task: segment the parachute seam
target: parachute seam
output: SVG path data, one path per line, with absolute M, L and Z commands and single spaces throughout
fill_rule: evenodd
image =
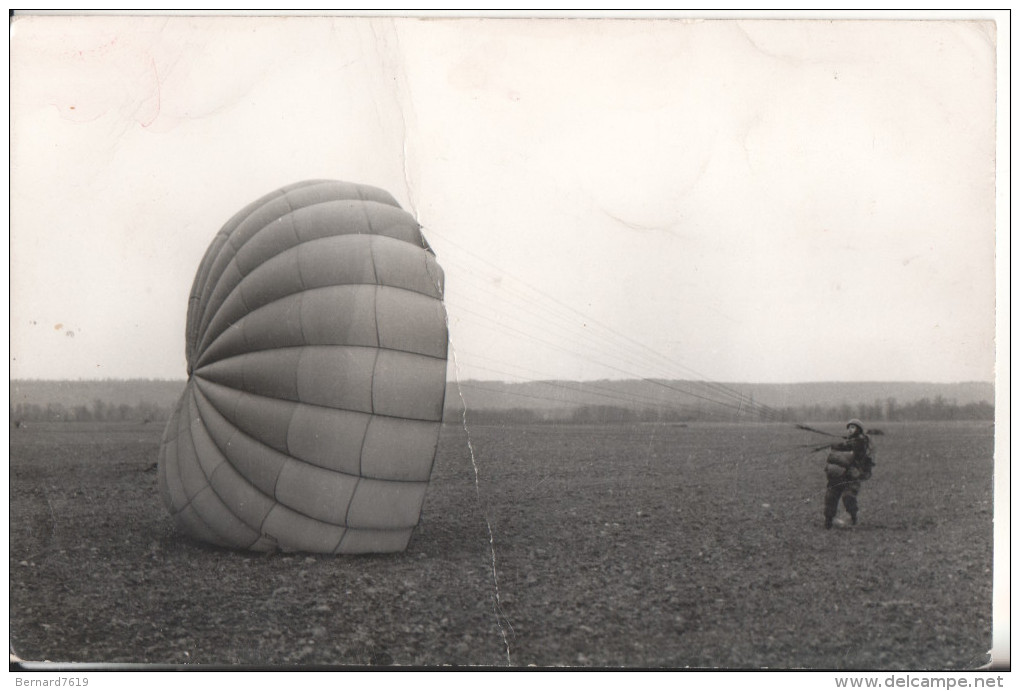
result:
M 228 239 L 227 234 L 222 231 L 213 238 L 210 249 L 203 258 L 192 284 L 189 298 L 185 333 L 186 337 L 186 356 L 189 374 L 196 357 L 201 333 L 201 314 L 204 310 L 205 290 L 215 257 L 208 257 L 214 247 L 217 256 Z
M 333 523 L 330 521 L 314 516 L 281 501 L 277 497 L 276 503 L 285 509 L 293 512 L 316 522 L 321 523 L 335 527 L 346 528 L 346 523 L 342 524 Z M 351 499 L 352 501 L 361 479 L 355 478 L 355 485 L 351 492 Z M 287 460 L 300 464 L 300 460 L 293 458 Z M 350 504 L 349 501 L 347 510 L 345 510 L 345 521 Z M 281 468 L 280 475 L 282 475 L 283 467 L 287 465 L 286 461 Z M 347 474 L 337 473 L 346 477 L 354 477 Z M 322 469 L 328 472 L 333 472 L 326 469 Z M 257 444 L 259 441 L 253 439 Z
M 242 517 L 231 511 L 240 522 L 257 532 L 257 538 L 251 543 L 254 544 L 264 534 L 262 530 L 265 522 L 275 506 L 279 503 L 274 497 L 268 495 L 263 491 L 250 479 L 243 474 L 231 463 L 228 455 L 224 452 L 215 439 L 210 433 L 210 438 L 221 454 L 224 458 L 224 464 L 230 467 L 233 472 L 245 482 L 247 482 L 252 490 L 265 498 L 273 504 L 259 522 L 257 527 L 245 521 Z M 210 480 L 210 485 L 222 502 L 226 505 L 226 501 L 216 490 Z M 231 441 L 239 431 L 235 428 L 234 432 L 231 436 Z
M 233 254 L 223 255 L 221 251 L 215 260 L 219 262 L 219 256 L 223 256 L 224 265 L 219 270 L 213 283 L 212 289 L 209 293 L 209 301 L 214 296 L 227 269 L 233 264 L 241 278 L 234 287 L 227 291 L 214 310 L 205 315 L 205 308 L 209 306 L 208 300 L 203 307 L 203 317 L 198 330 L 204 333 L 209 327 L 219 310 L 237 289 L 251 272 L 244 273 L 238 258 L 238 251 L 247 243 L 235 244 L 236 239 L 234 235 L 235 228 L 226 237 L 226 241 L 222 246 L 229 247 L 233 250 Z M 210 275 L 216 262 L 214 260 L 213 265 L 209 267 Z M 245 298 L 242 294 L 242 303 Z M 225 258 L 230 255 L 230 259 Z
M 234 231 L 260 210 L 280 197 L 285 197 L 291 189 L 298 188 L 304 186 L 299 183 L 292 187 L 275 190 L 254 201 L 242 209 L 227 221 L 216 235 L 224 235 L 225 241 L 209 265 L 210 272 L 222 253 L 223 248 L 228 246 L 234 250 L 234 256 L 239 247 L 234 244 Z M 203 288 L 203 292 L 211 276 L 207 275 Z M 213 281 L 218 283 L 219 275 Z
M 176 458 L 174 462 L 174 470 L 179 484 L 184 492 L 185 503 L 174 513 L 178 514 L 190 505 L 192 499 L 187 497 L 187 493 L 184 487 L 183 479 L 181 470 L 180 455 L 179 448 L 176 453 Z M 178 418 L 178 427 L 176 439 L 179 447 L 180 440 L 183 436 L 181 431 L 184 425 L 185 415 L 187 408 L 187 396 L 184 400 L 184 405 Z
M 223 457 L 225 462 L 233 469 L 235 473 L 250 485 L 252 489 L 263 496 L 267 499 L 275 504 L 279 503 L 276 497 L 268 494 L 256 485 L 254 481 L 239 470 L 231 461 L 230 457 L 214 436 L 211 433 L 209 436 L 214 445 Z M 230 426 L 232 430 L 226 444 L 228 447 L 236 436 L 240 435 L 250 439 L 256 443 L 271 449 L 272 448 L 245 434 L 226 416 L 221 414 L 221 416 Z M 258 530 L 259 534 L 262 535 L 262 526 L 272 509 L 269 510 L 260 523 Z M 211 407 L 215 408 L 211 401 L 209 401 L 201 391 L 196 389 L 196 395 L 200 394 L 205 398 Z M 246 522 L 239 516 L 236 516 L 240 521 L 254 530 L 256 528 Z M 274 494 L 275 496 L 275 480 L 274 482 Z
M 307 285 L 303 276 L 301 265 L 301 253 L 300 248 L 304 244 L 297 230 L 297 226 L 294 222 L 293 217 L 294 209 L 288 198 L 286 201 L 290 211 L 285 215 L 289 220 L 290 226 L 294 236 L 295 242 L 294 248 L 295 252 L 295 263 L 299 284 L 302 288 L 298 292 L 297 302 L 298 324 L 302 343 L 307 343 L 304 327 L 303 310 L 303 296 L 307 289 Z M 283 252 L 277 253 L 274 257 L 279 256 L 283 254 L 291 248 Z
M 326 525 L 335 528 L 343 529 L 346 533 L 347 526 L 330 522 L 310 515 L 292 507 L 280 501 L 276 501 L 273 508 L 267 514 L 265 519 L 263 519 L 263 525 L 273 511 L 278 507 L 283 510 L 288 511 L 314 522 Z M 260 536 L 268 536 L 278 542 L 277 538 L 260 530 Z M 341 535 L 341 540 L 344 538 Z
M 198 505 L 193 500 L 188 503 L 194 511 L 195 515 L 202 523 L 208 527 L 210 531 L 220 542 L 220 544 L 229 547 L 236 547 L 242 543 L 227 537 L 203 516 L 198 509 Z M 197 493 L 193 499 L 197 499 L 201 495 L 207 493 L 211 494 L 220 504 L 244 526 L 251 529 L 251 526 L 249 526 L 239 519 L 230 509 L 219 495 L 215 491 L 211 485 L 208 484 Z
M 231 463 L 229 457 L 214 437 L 210 434 L 210 438 L 223 455 L 225 460 L 243 479 L 251 484 L 252 488 L 278 505 L 312 520 L 337 527 L 348 527 L 346 523 L 342 524 L 335 524 L 310 515 L 279 500 L 276 496 L 276 488 L 285 463 L 281 465 L 281 469 L 274 480 L 274 489 L 272 497 L 267 494 Z M 361 477 L 308 463 L 316 468 L 355 480 L 355 486 L 351 494 L 351 500 L 345 512 L 345 522 L 349 515 L 350 507 L 362 479 L 369 479 L 386 482 L 398 482 L 410 484 L 427 485 L 428 480 L 404 480 L 374 477 Z M 225 422 L 229 424 L 232 430 L 230 439 L 239 436 L 244 438 L 259 446 L 277 453 L 282 453 L 273 447 L 246 433 L 235 425 L 229 418 L 223 416 Z M 293 460 L 300 463 L 304 461 L 293 457 L 287 460 Z M 254 529 L 255 528 L 238 517 L 241 522 Z M 406 527 L 390 529 L 395 530 L 406 529 Z M 263 525 L 269 513 L 262 520 Z M 260 524 L 259 533 L 263 535 Z
M 242 218 L 238 218 L 244 209 L 229 220 L 216 236 L 225 235 L 225 241 L 210 264 L 208 271 L 211 275 L 213 267 L 223 253 L 223 247 L 229 247 L 234 251 L 226 266 L 232 261 L 236 263 L 237 252 L 267 227 L 263 226 L 239 244 L 234 232 L 254 215 L 270 204 L 279 199 L 283 200 L 290 210 L 285 216 L 293 214 L 295 210 L 289 199 L 289 192 L 298 189 L 315 185 L 317 183 L 310 182 L 296 184 L 270 193 L 252 203 L 251 208 Z M 237 287 L 237 285 L 230 289 L 216 308 L 202 321 L 199 330 L 203 330 L 201 326 L 207 328 L 220 309 Z M 247 272 L 242 272 L 239 264 L 237 268 L 241 280 L 255 270 L 260 263 Z M 214 279 L 214 284 L 218 286 L 225 270 L 221 269 Z M 210 280 L 208 275 L 203 286 L 203 291 Z
M 372 239 L 374 235 L 370 215 L 362 204 L 359 208 L 365 217 L 369 235 L 368 246 L 369 258 L 373 273 L 374 285 L 372 292 L 373 303 L 372 308 L 376 340 L 370 385 L 370 400 L 371 412 L 375 415 L 375 387 L 376 369 L 378 365 L 379 357 L 378 349 L 381 345 L 381 341 L 379 329 L 378 303 L 379 283 L 379 275 L 376 263 L 374 243 Z M 361 452 L 359 452 L 359 476 L 362 463 L 361 454 L 364 448 L 364 442 L 368 432 L 368 426 L 366 426 L 365 438 L 363 438 Z M 359 197 L 361 193 L 359 188 Z
M 364 449 L 372 422 L 371 416 L 365 426 L 362 438 L 358 458 L 358 478 L 344 514 L 344 524 L 345 528 L 349 527 L 349 515 L 359 488 L 361 483 L 362 474 Z M 374 415 L 375 403 L 374 389 L 375 377 L 375 371 L 378 361 L 378 351 L 376 348 L 374 356 L 372 368 L 372 375 L 370 385 L 370 403 L 371 411 L 370 415 Z M 378 331 L 377 314 L 376 317 L 376 332 L 378 341 Z M 337 546 L 339 549 L 340 542 Z
M 197 398 L 199 394 L 197 383 L 191 393 L 192 407 L 196 416 L 202 427 L 208 433 L 204 418 L 199 408 Z M 212 483 L 212 478 L 216 473 L 220 466 L 227 462 L 226 456 L 221 453 L 222 458 L 220 462 L 216 464 L 212 471 L 207 474 L 199 459 L 199 466 L 202 470 L 206 478 L 207 485 L 215 490 Z M 195 452 L 196 458 L 198 458 L 198 449 L 195 443 L 195 427 L 192 425 L 188 425 L 188 437 Z
M 341 470 L 324 466 L 308 459 L 296 456 L 288 452 L 287 454 L 291 459 L 320 470 L 356 480 L 361 479 L 368 479 L 380 481 L 413 484 L 427 482 L 429 478 L 421 479 L 407 479 L 374 475 L 369 475 L 363 471 L 360 452 L 359 456 L 359 474 L 355 474 Z M 429 424 L 442 424 L 435 421 L 421 420 L 409 418 L 395 418 L 387 416 L 373 415 L 359 411 L 351 411 L 308 404 L 297 402 L 301 405 L 324 408 L 331 410 L 340 410 L 373 417 L 386 417 L 390 419 L 405 420 L 413 422 L 421 422 Z M 224 417 L 238 435 L 242 436 L 249 440 L 275 452 L 284 453 L 277 449 L 246 433 L 235 425 L 232 421 Z M 270 497 L 260 490 L 232 464 L 230 464 L 238 474 L 264 495 L 275 501 L 275 497 Z M 369 425 L 366 425 L 366 430 L 361 443 L 362 453 L 367 437 L 367 429 Z M 223 453 L 221 449 L 217 443 L 217 448 Z M 255 396 L 258 394 L 249 394 Z
M 364 477 L 363 464 L 363 456 L 370 428 L 371 428 L 374 416 L 370 416 L 363 433 L 361 443 L 359 450 L 359 458 L 358 477 Z
M 305 357 L 306 351 L 305 347 L 301 347 L 294 370 L 296 396 L 300 399 L 301 395 L 300 386 L 301 381 L 300 374 L 302 366 L 302 361 Z M 287 437 L 286 444 L 288 451 L 290 455 L 290 438 L 291 430 L 298 408 L 296 404 L 291 414 L 287 427 Z M 301 404 L 300 400 L 295 402 Z M 251 394 L 256 396 L 259 394 Z
M 181 511 L 190 506 L 194 509 L 194 513 L 209 530 L 214 535 L 225 545 L 236 545 L 237 543 L 220 532 L 201 515 L 194 501 L 203 491 L 210 490 L 215 498 L 223 505 L 227 512 L 234 516 L 241 524 L 251 529 L 253 528 L 235 514 L 211 484 L 211 476 L 207 475 L 198 458 L 198 454 L 190 424 L 188 425 L 189 434 L 185 435 L 187 440 L 193 450 L 196 464 L 205 479 L 205 486 L 189 499 Z M 196 404 L 197 387 L 194 387 L 189 398 L 189 408 L 193 409 L 204 428 L 205 422 Z M 224 462 L 230 462 L 224 453 Z M 177 467 L 180 476 L 180 464 L 178 460 Z M 183 479 L 181 483 L 183 488 Z
M 370 387 L 370 398 L 371 396 L 370 405 L 371 409 L 370 411 L 372 415 L 376 415 L 375 386 L 376 372 L 379 361 L 379 355 L 380 351 L 376 347 L 374 354 Z M 367 435 L 367 427 L 366 429 L 366 437 Z M 390 417 L 397 417 L 395 416 L 387 416 Z
M 424 225 L 419 223 L 419 235 L 424 252 L 425 272 L 432 280 L 435 286 L 438 295 L 438 299 L 442 301 L 444 294 L 444 290 L 439 279 L 434 273 L 429 264 L 428 258 L 430 254 L 437 260 L 434 267 L 438 268 L 438 257 L 422 231 L 426 228 Z
M 419 295 L 424 298 L 442 303 L 443 298 L 399 286 L 395 286 L 366 283 L 339 283 L 326 286 L 320 286 L 282 295 L 251 310 L 235 322 L 229 325 L 215 336 L 212 342 L 205 344 L 201 350 L 204 355 L 231 327 L 235 327 L 243 322 L 245 318 L 259 311 L 284 300 L 291 299 L 306 293 L 334 288 L 354 287 L 359 286 L 381 288 L 406 292 L 415 295 Z M 205 364 L 200 358 L 196 368 Z M 378 325 L 376 324 L 376 337 L 378 334 Z
M 196 461 L 197 463 L 197 454 L 191 433 L 178 437 L 178 463 L 177 461 L 178 476 L 181 486 L 184 491 L 184 495 L 187 500 L 185 506 L 191 506 L 194 498 L 198 495 L 198 491 L 193 497 L 188 497 L 187 490 L 183 480 L 183 472 L 182 465 L 180 461 L 180 446 L 182 442 L 190 444 L 193 452 L 195 452 Z M 192 395 L 189 399 L 189 410 L 193 408 L 191 404 L 194 394 L 192 391 Z M 199 465 L 200 470 L 204 477 L 204 469 Z M 191 425 L 188 423 L 188 431 L 190 432 Z M 183 425 L 184 416 L 183 415 L 181 424 Z M 192 417 L 189 413 L 187 420 Z M 208 478 L 206 480 L 208 484 Z
M 284 442 L 285 451 L 286 455 L 297 458 L 291 451 L 289 440 L 290 440 L 290 429 L 297 411 L 297 407 L 295 404 L 292 408 L 287 424 Z M 306 462 L 301 459 L 300 458 L 301 462 Z
M 374 347 L 377 350 L 383 349 L 379 327 L 378 306 L 378 298 L 380 286 L 376 285 L 374 290 L 372 291 L 373 301 L 373 310 L 376 341 Z M 386 347 L 387 350 L 397 350 L 395 349 Z M 373 384 L 374 382 L 374 371 L 373 373 Z
M 447 361 L 446 357 L 382 346 L 341 343 L 333 343 L 331 344 L 300 344 L 270 347 L 250 350 L 207 362 L 203 362 L 195 371 L 200 370 L 215 364 L 257 353 L 264 353 L 276 350 L 288 350 L 298 348 L 360 348 L 397 353 L 441 361 Z
M 430 268 L 429 259 L 429 253 L 436 259 L 434 266 L 439 269 L 438 261 L 435 252 L 429 244 L 423 232 L 424 225 L 419 222 L 419 233 L 424 251 L 424 260 L 425 272 L 432 280 L 435 285 L 443 316 L 447 339 L 446 343 L 448 352 L 450 347 L 449 334 L 449 319 L 443 299 L 444 289 L 439 279 Z M 429 471 L 430 478 L 435 465 L 435 458 L 438 453 L 439 435 L 436 440 Z M 440 407 L 440 421 L 444 416 L 447 388 L 444 384 L 443 395 L 443 400 Z M 436 359 L 448 360 L 445 354 L 443 358 Z
M 199 512 L 190 501 L 188 505 L 192 510 L 194 519 L 203 525 L 209 532 L 213 536 L 220 541 L 220 545 L 225 546 L 229 546 L 229 541 L 225 540 Z
M 442 417 L 436 419 L 418 418 L 394 415 L 383 413 L 324 405 L 298 400 L 277 398 L 272 396 L 267 396 L 249 391 L 239 389 L 215 382 L 211 380 L 205 380 L 212 384 L 233 390 L 243 394 L 265 399 L 280 401 L 302 405 L 320 409 L 340 411 L 373 416 L 396 420 L 402 420 L 415 422 L 432 423 L 442 423 Z M 362 347 L 360 346 L 349 346 L 352 347 Z
M 301 293 L 340 287 L 341 286 L 376 286 L 393 290 L 401 290 L 435 300 L 443 300 L 443 292 L 437 282 L 437 294 L 433 295 L 402 286 L 397 286 L 386 283 L 379 283 L 373 253 L 372 255 L 372 272 L 375 277 L 375 283 L 337 283 L 285 293 L 252 309 L 244 298 L 244 293 L 239 293 L 241 300 L 246 312 L 242 318 L 267 306 Z M 228 324 L 210 338 L 208 330 L 219 311 L 229 298 L 236 292 L 240 291 L 241 287 L 245 280 L 255 272 L 255 267 L 239 281 L 237 286 L 226 295 L 201 329 L 202 339 L 200 343 L 196 343 L 196 354 L 203 353 L 210 347 L 232 326 L 237 323 Z M 325 239 L 326 238 L 317 238 L 305 242 L 273 255 L 270 259 L 281 256 L 303 245 Z M 371 236 L 374 238 L 385 237 L 391 240 L 398 240 L 389 236 Z M 268 263 L 268 259 L 258 266 Z M 343 236 L 328 236 L 334 238 Z M 368 251 L 372 251 L 371 245 Z
M 212 270 L 223 254 L 223 249 L 228 247 L 234 251 L 231 260 L 236 259 L 237 251 L 264 230 L 265 226 L 260 228 L 240 245 L 236 245 L 235 231 L 252 216 L 276 200 L 282 198 L 292 210 L 288 215 L 300 210 L 323 204 L 342 202 L 360 202 L 363 206 L 376 204 L 405 211 L 398 204 L 366 199 L 362 193 L 361 186 L 329 180 L 307 181 L 289 186 L 268 194 L 248 206 L 252 207 L 242 218 L 238 218 L 248 207 L 231 217 L 215 237 L 224 236 L 224 241 L 210 261 L 200 288 L 203 294 L 212 282 L 214 286 L 218 284 L 223 274 L 223 269 L 213 276 Z M 296 208 L 290 203 L 289 192 L 321 185 L 327 187 L 338 185 L 343 186 L 335 197 L 313 202 Z M 208 316 L 200 321 L 196 330 L 201 333 L 215 317 L 234 289 L 231 289 L 217 307 Z M 356 197 L 350 193 L 346 186 L 353 186 Z M 250 273 L 241 273 L 239 266 L 238 271 L 242 278 Z M 203 301 L 202 307 L 203 313 L 208 304 Z
M 349 529 L 344 525 L 341 535 L 339 539 L 332 549 L 330 553 L 336 554 L 340 552 L 342 545 L 347 535 Z
M 258 530 L 260 538 L 263 537 L 268 537 L 272 539 L 278 545 L 276 538 L 268 534 L 264 530 L 265 523 L 276 508 L 283 505 L 272 497 L 273 505 L 262 519 L 259 526 Z
M 202 516 L 191 502 L 190 500 L 187 505 L 178 512 L 175 517 L 180 515 L 187 508 L 192 508 L 192 517 L 208 530 L 209 534 L 219 541 L 217 544 L 229 547 L 231 543 L 223 538 Z
M 220 463 L 210 476 L 210 487 L 223 504 L 228 506 L 225 498 L 217 491 L 215 486 L 211 481 L 212 476 L 219 472 L 221 467 L 228 466 L 239 477 L 250 485 L 254 491 L 262 495 L 272 502 L 274 507 L 278 503 L 273 498 L 269 497 L 250 481 L 246 478 L 230 464 L 224 453 L 224 461 Z M 254 545 L 263 536 L 262 527 L 273 508 L 272 505 L 259 522 L 257 527 L 246 521 L 239 515 L 231 511 L 231 512 L 241 523 L 257 533 L 256 538 L 250 544 L 245 546 L 246 549 Z
M 278 496 L 278 484 L 283 470 L 287 464 L 286 459 L 280 466 L 273 481 L 273 491 L 272 498 L 278 503 L 283 504 Z M 251 437 L 245 434 L 244 435 L 256 443 L 271 449 L 268 445 L 263 444 L 258 440 Z M 239 434 L 244 434 L 239 428 L 236 433 Z M 277 453 L 281 453 L 278 450 Z
M 344 515 L 344 521 L 343 526 L 345 529 L 349 529 L 349 515 L 361 483 L 361 479 L 360 477 L 356 479 L 355 486 L 347 505 Z M 338 541 L 337 548 L 338 548 L 343 539 L 343 535 L 339 543 Z M 360 458 L 359 463 L 360 465 Z
M 222 278 L 227 267 L 236 259 L 237 247 L 234 243 L 233 233 L 250 215 L 238 220 L 228 231 L 226 224 L 215 237 L 223 236 L 223 241 L 215 251 L 215 255 L 211 258 L 202 283 L 201 290 L 203 297 L 201 304 L 203 318 L 199 322 L 196 330 L 201 333 L 208 325 L 208 321 L 212 319 L 212 313 L 205 319 L 205 312 Z M 223 264 L 215 274 L 214 270 L 222 260 Z M 207 250 L 207 256 L 212 249 Z M 217 241 L 214 237 L 213 245 Z M 232 222 L 228 221 L 228 225 Z

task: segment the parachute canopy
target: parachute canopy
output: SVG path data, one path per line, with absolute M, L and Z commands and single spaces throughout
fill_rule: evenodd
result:
M 415 219 L 401 209 L 391 195 L 377 188 L 335 181 L 308 181 L 291 185 L 261 198 L 238 212 L 214 238 L 198 269 L 189 300 L 185 343 L 189 380 L 165 431 L 160 451 L 158 480 L 161 497 L 182 532 L 216 545 L 260 551 L 279 549 L 323 553 L 395 552 L 405 549 L 420 515 L 438 443 L 446 386 L 447 326 L 443 302 L 443 274 Z

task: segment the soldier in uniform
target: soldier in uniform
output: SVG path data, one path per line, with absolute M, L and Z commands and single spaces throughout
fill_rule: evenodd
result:
M 857 497 L 862 481 L 870 478 L 874 460 L 870 438 L 865 433 L 863 423 L 858 419 L 851 419 L 847 424 L 848 433 L 842 442 L 831 445 L 831 451 L 827 460 L 826 474 L 828 478 L 824 506 L 825 529 L 831 528 L 841 499 L 854 525 L 858 521 L 858 508 Z

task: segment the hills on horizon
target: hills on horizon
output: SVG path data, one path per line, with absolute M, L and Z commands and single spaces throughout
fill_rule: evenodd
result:
M 541 413 L 585 407 L 608 406 L 636 409 L 663 407 L 705 408 L 721 404 L 729 408 L 746 406 L 775 408 L 848 405 L 852 407 L 886 402 L 891 399 L 901 405 L 926 399 L 961 405 L 980 403 L 994 405 L 995 386 L 990 382 L 935 383 L 931 382 L 818 382 L 778 384 L 731 383 L 673 380 L 629 380 L 507 382 L 486 380 L 449 381 L 447 390 L 446 411 L 463 409 L 492 410 L 526 409 Z M 134 406 L 144 403 L 167 408 L 175 404 L 186 384 L 184 380 L 133 379 L 129 380 L 10 380 L 10 406 L 55 404 L 67 407 L 91 405 L 99 399 L 109 404 Z
M 517 383 L 477 380 L 450 383 L 447 394 L 447 408 L 451 407 L 451 398 L 462 398 L 469 409 L 491 410 L 520 408 L 547 412 L 557 409 L 591 406 L 609 406 L 636 409 L 659 408 L 684 408 L 707 409 L 720 406 L 731 409 L 744 408 L 800 408 L 816 406 L 827 407 L 885 404 L 892 399 L 898 406 L 924 400 L 941 400 L 948 404 L 965 405 L 979 403 L 994 405 L 995 386 L 989 382 L 936 383 L 924 382 L 820 382 L 777 384 L 731 383 L 672 380 L 632 380 L 577 382 L 554 381 Z

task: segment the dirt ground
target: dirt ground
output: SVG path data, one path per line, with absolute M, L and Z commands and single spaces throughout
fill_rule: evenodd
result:
M 155 466 L 161 429 L 159 425 L 59 423 L 10 430 L 10 646 L 23 660 L 266 666 L 426 666 L 913 670 L 972 669 L 984 663 L 991 643 L 993 431 L 988 423 L 885 425 L 875 476 L 864 485 L 860 526 L 827 530 L 822 527 L 823 456 L 791 448 L 820 438 L 787 425 L 471 426 L 467 433 L 457 425 L 445 426 L 420 526 L 404 554 L 368 556 L 239 553 L 203 546 L 177 534 L 157 495 Z

